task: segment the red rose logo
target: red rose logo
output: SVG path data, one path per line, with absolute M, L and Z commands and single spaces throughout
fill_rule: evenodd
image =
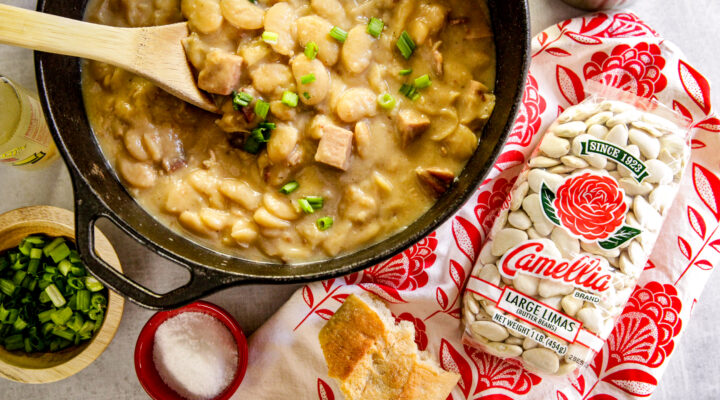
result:
M 615 180 L 610 177 L 586 173 L 566 180 L 557 191 L 554 203 L 558 217 L 564 227 L 577 236 L 590 241 L 606 239 L 621 226 L 624 220 L 627 207 L 623 198 L 623 194 Z

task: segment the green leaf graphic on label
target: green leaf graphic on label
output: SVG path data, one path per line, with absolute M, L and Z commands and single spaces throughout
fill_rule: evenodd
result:
M 610 250 L 614 249 L 631 239 L 640 234 L 641 230 L 628 226 L 623 226 L 610 237 L 606 240 L 598 242 L 598 243 L 603 249 Z
M 555 193 L 543 182 L 541 185 L 541 191 L 540 195 L 541 199 L 541 205 L 544 213 L 549 220 L 556 225 L 561 225 L 556 213 L 553 203 L 556 197 Z

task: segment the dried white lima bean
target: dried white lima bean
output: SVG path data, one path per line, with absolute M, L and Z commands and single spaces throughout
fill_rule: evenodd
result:
M 471 328 L 472 332 L 478 335 L 486 338 L 492 341 L 501 341 L 506 339 L 509 335 L 506 329 L 499 325 L 493 322 L 489 321 L 477 321 L 471 324 Z
M 507 228 L 499 231 L 493 240 L 492 253 L 495 256 L 501 256 L 508 250 L 527 240 L 528 236 L 524 231 L 512 228 Z
M 568 294 L 562 298 L 561 303 L 562 308 L 565 313 L 573 318 L 582 307 L 584 302 L 583 301 L 572 296 L 572 294 Z
M 542 156 L 537 156 L 530 159 L 529 166 L 532 168 L 547 168 L 555 166 L 561 162 L 556 159 Z
M 526 230 L 532 226 L 532 222 L 528 216 L 525 212 L 521 210 L 517 210 L 509 213 L 508 218 L 508 223 L 515 228 L 522 230 Z
M 530 366 L 540 371 L 552 374 L 556 373 L 559 368 L 559 359 L 553 351 L 546 348 L 533 348 L 535 349 L 526 350 L 522 355 L 523 360 Z
M 515 345 L 502 343 L 490 342 L 485 345 L 489 353 L 499 357 L 503 357 L 507 358 L 520 356 L 524 350 L 519 345 Z
M 560 138 L 552 134 L 548 134 L 542 139 L 542 143 L 540 145 L 540 151 L 549 157 L 558 158 L 568 153 L 570 149 L 570 143 L 567 139 Z
M 581 121 L 575 121 L 562 124 L 555 126 L 554 132 L 557 136 L 562 137 L 573 138 L 580 134 L 585 132 L 587 128 L 586 124 Z
M 522 273 L 518 273 L 513 280 L 513 284 L 514 288 L 524 293 L 529 296 L 535 296 L 537 293 L 539 278 Z

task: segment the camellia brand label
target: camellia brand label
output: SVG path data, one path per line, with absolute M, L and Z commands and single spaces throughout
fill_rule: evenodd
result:
M 530 323 L 541 328 L 546 331 L 551 332 L 557 336 L 571 343 L 575 341 L 582 325 L 580 322 L 565 315 L 557 310 L 521 293 L 506 286 L 497 304 L 497 308 L 501 310 L 517 316 Z
M 492 320 L 497 323 L 504 326 L 508 329 L 527 337 L 536 342 L 554 351 L 558 354 L 562 356 L 567 353 L 568 347 L 552 337 L 547 335 L 543 332 L 536 330 L 524 323 L 507 317 L 499 312 L 493 314 Z
M 583 290 L 598 293 L 606 292 L 610 288 L 611 278 L 611 273 L 606 261 L 602 259 L 585 254 L 581 255 L 570 261 L 554 258 L 544 252 L 545 244 L 538 241 L 530 241 L 517 246 L 506 253 L 499 262 L 499 272 L 504 276 L 511 279 L 519 272 L 545 279 L 549 279 L 566 284 L 570 284 Z
M 617 145 L 603 141 L 594 139 L 590 139 L 581 143 L 581 155 L 587 155 L 591 153 L 602 155 L 615 161 L 629 170 L 632 174 L 634 179 L 639 182 L 648 176 L 647 167 L 643 162 Z

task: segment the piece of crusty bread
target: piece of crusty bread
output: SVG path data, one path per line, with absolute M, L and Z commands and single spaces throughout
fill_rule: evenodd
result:
M 348 296 L 344 303 L 320 331 L 319 339 L 328 367 L 330 376 L 339 380 L 343 392 L 348 400 L 360 399 L 365 400 L 445 400 L 460 378 L 458 374 L 444 371 L 425 353 L 419 353 L 414 340 L 415 331 L 412 323 L 403 320 L 397 326 L 390 312 L 382 302 L 366 294 Z

